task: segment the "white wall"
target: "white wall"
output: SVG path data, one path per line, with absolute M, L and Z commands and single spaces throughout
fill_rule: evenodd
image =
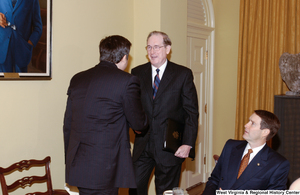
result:
M 234 138 L 235 128 L 236 103 L 237 85 L 238 50 L 239 28 L 239 10 L 240 0 L 213 0 L 214 11 L 215 15 L 215 44 L 214 89 L 214 114 L 213 149 L 213 153 L 220 155 L 223 147 L 226 141 Z

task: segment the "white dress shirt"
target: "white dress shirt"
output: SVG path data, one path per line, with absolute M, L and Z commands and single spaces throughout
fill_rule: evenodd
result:
M 159 70 L 159 76 L 160 80 L 162 80 L 163 74 L 166 68 L 167 64 L 167 60 L 168 61 L 167 59 L 164 64 L 161 66 L 159 68 L 160 72 Z M 156 70 L 157 68 L 152 65 L 151 64 L 152 70 L 152 86 L 154 83 L 154 79 L 157 74 Z
M 265 145 L 266 143 L 260 146 L 255 148 L 251 148 L 249 144 L 250 143 L 248 143 L 245 148 L 243 155 L 241 159 L 248 153 L 248 149 L 252 149 L 253 152 L 250 154 L 250 156 L 248 164 L 251 162 L 251 161 L 256 155 Z

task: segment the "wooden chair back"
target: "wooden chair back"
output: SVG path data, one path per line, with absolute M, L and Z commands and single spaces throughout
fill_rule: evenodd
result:
M 51 177 L 50 170 L 50 163 L 51 159 L 49 155 L 45 159 L 41 160 L 37 160 L 33 159 L 29 160 L 23 160 L 19 162 L 13 164 L 6 168 L 4 168 L 0 167 L 0 179 L 2 191 L 3 195 L 7 195 L 21 187 L 22 188 L 26 188 L 24 187 L 30 186 L 35 183 L 46 183 L 47 185 L 47 191 L 45 192 L 40 192 L 28 193 L 25 195 L 53 195 L 55 194 L 68 195 L 68 192 L 64 190 L 53 190 L 52 187 Z M 42 167 L 44 166 L 45 168 L 45 175 L 41 176 L 27 176 L 17 180 L 10 184 L 7 184 L 7 182 L 5 176 L 6 176 L 16 171 L 16 170 L 20 171 L 24 171 L 24 170 L 28 171 L 33 167 Z

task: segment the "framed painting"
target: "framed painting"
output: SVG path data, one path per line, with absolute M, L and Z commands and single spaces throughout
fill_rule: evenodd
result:
M 52 52 L 52 0 L 1 0 L 0 3 L 0 80 L 51 80 Z

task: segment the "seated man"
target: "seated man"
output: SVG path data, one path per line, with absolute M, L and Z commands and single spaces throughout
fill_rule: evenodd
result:
M 266 142 L 275 135 L 280 127 L 280 123 L 277 117 L 273 113 L 262 110 L 255 110 L 255 112 L 250 116 L 249 121 L 245 126 L 245 131 L 242 137 L 247 141 L 241 140 L 228 140 L 224 147 L 219 159 L 206 185 L 203 195 L 211 194 L 215 194 L 217 190 L 285 190 L 290 166 L 288 160 L 267 146 Z

